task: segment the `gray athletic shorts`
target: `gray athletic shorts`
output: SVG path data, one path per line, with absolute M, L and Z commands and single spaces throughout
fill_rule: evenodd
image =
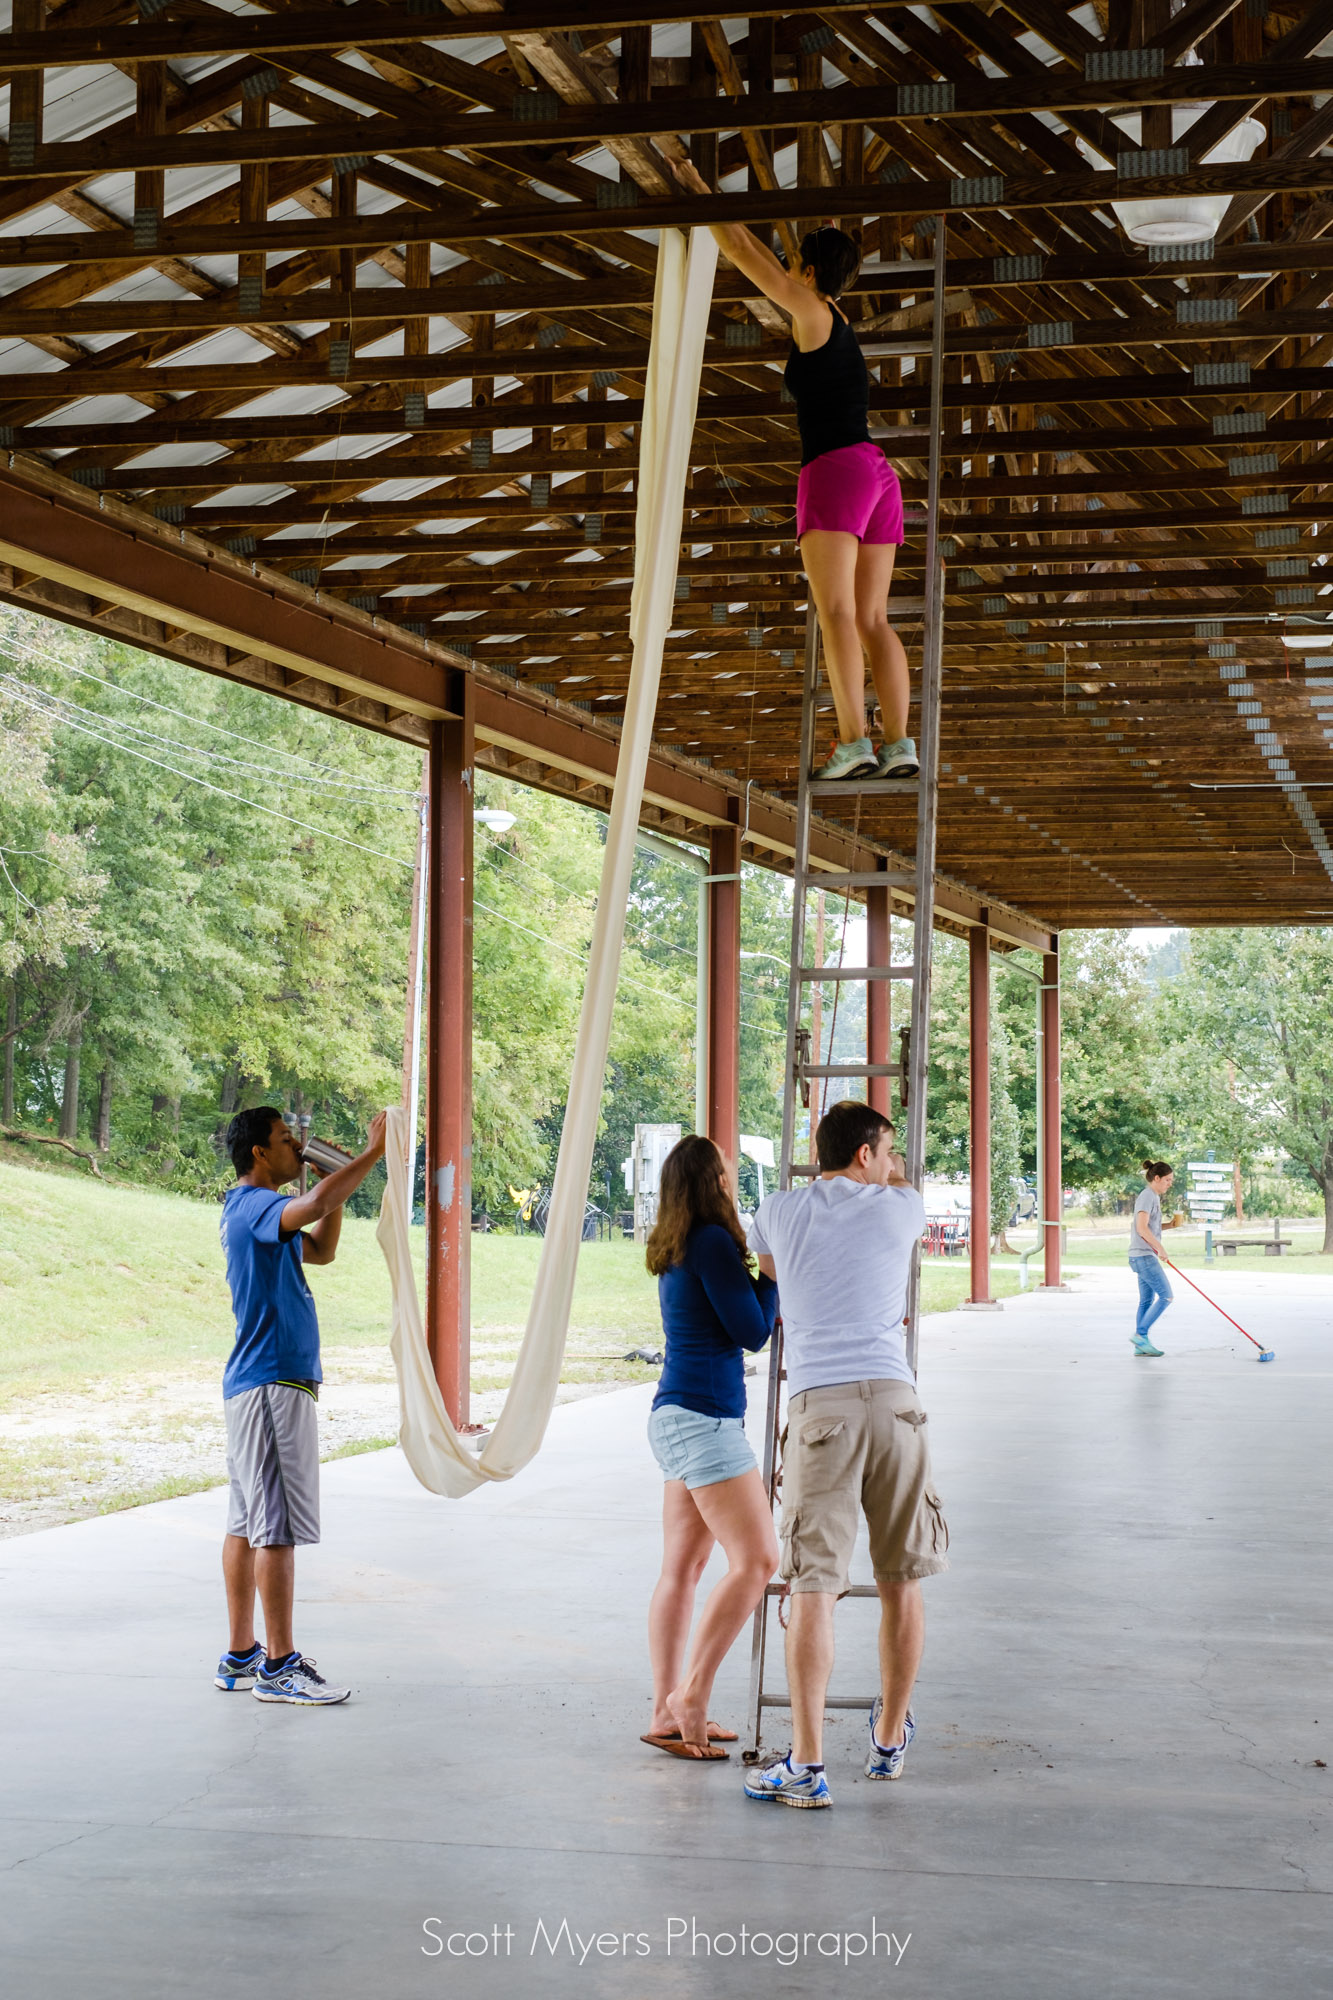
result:
M 314 1544 L 320 1541 L 317 1406 L 314 1396 L 302 1388 L 276 1383 L 245 1390 L 224 1400 L 230 1485 L 226 1534 L 247 1539 L 252 1547 Z

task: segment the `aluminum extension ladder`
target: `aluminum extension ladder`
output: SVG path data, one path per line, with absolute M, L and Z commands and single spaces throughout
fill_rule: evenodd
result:
M 810 1084 L 825 1079 L 896 1078 L 906 1127 L 905 1154 L 909 1178 L 919 1183 L 924 1164 L 942 668 L 944 562 L 939 551 L 940 440 L 942 431 L 945 217 L 938 217 L 935 233 L 923 650 L 918 743 L 920 774 L 916 780 L 882 779 L 819 781 L 812 779 L 821 678 L 818 622 L 812 600 L 807 611 L 796 833 L 792 937 L 789 967 L 786 1067 L 779 1186 L 786 1190 L 797 1177 L 817 1175 L 817 1167 L 794 1161 L 797 1107 L 810 1101 Z M 853 892 L 871 887 L 910 890 L 914 898 L 913 955 L 911 966 L 811 966 L 806 963 L 806 908 L 810 889 Z M 905 982 L 910 988 L 909 1026 L 899 1030 L 902 1052 L 899 1062 L 824 1063 L 810 1057 L 810 1033 L 802 1026 L 803 1000 L 821 980 L 865 984 L 882 979 Z M 918 803 L 916 848 L 911 870 L 836 873 L 810 867 L 811 814 L 818 799 L 854 801 L 916 793 Z M 785 1586 L 770 1582 L 754 1617 L 745 1762 L 760 1759 L 765 1712 L 791 1706 L 786 1695 L 770 1691 L 765 1681 L 772 1606 L 785 1596 Z M 763 1477 L 772 1506 L 779 1495 L 784 1370 L 781 1322 L 770 1346 Z M 915 1372 L 919 1299 L 919 1245 L 913 1255 L 908 1294 L 908 1359 Z M 870 1709 L 872 1695 L 827 1696 L 827 1709 Z M 878 1599 L 874 1585 L 852 1585 L 852 1598 Z

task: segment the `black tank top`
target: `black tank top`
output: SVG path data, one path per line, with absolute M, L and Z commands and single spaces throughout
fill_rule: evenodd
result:
M 869 385 L 866 365 L 852 327 L 835 306 L 831 308 L 832 326 L 829 338 L 821 347 L 802 353 L 793 340 L 783 379 L 795 400 L 802 447 L 802 467 L 827 452 L 869 441 L 868 407 Z

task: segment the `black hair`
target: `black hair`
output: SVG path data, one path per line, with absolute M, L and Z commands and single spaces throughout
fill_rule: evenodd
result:
M 267 1146 L 276 1120 L 283 1120 L 284 1114 L 273 1106 L 261 1106 L 240 1111 L 231 1119 L 226 1132 L 225 1143 L 237 1176 L 248 1174 L 254 1167 L 254 1148 Z
M 1174 1173 L 1173 1167 L 1163 1160 L 1146 1159 L 1142 1163 L 1142 1170 L 1146 1179 L 1150 1180 L 1164 1177 Z
M 874 1151 L 878 1146 L 881 1134 L 886 1131 L 892 1134 L 894 1128 L 891 1120 L 866 1104 L 855 1100 L 839 1100 L 825 1113 L 816 1130 L 816 1147 L 820 1168 L 826 1171 L 842 1170 L 852 1165 L 861 1147 L 867 1145 Z
M 856 275 L 861 261 L 860 247 L 853 238 L 841 230 L 831 226 L 825 226 L 805 234 L 800 243 L 801 266 L 813 269 L 819 293 L 828 298 L 837 298 Z

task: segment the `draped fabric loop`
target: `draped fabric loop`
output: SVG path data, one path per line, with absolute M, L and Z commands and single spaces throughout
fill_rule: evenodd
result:
M 540 1448 L 555 1399 L 562 1365 L 604 1080 L 638 826 L 667 632 L 672 624 L 685 490 L 717 251 L 710 232 L 663 230 L 659 245 L 637 488 L 634 578 L 630 619 L 632 660 L 606 846 L 564 1124 L 532 1304 L 505 1406 L 479 1455 L 461 1440 L 445 1408 L 429 1356 L 409 1238 L 411 1206 L 405 1113 L 397 1106 L 389 1110 L 387 1144 L 388 1185 L 377 1234 L 389 1268 L 393 1297 L 391 1346 L 399 1379 L 402 1447 L 416 1478 L 431 1491 L 458 1498 L 489 1481 L 510 1479 Z

